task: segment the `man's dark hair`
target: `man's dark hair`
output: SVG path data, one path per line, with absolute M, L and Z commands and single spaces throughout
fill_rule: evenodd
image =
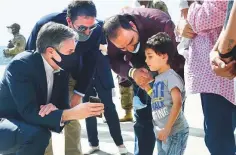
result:
M 156 34 L 149 38 L 146 43 L 146 48 L 149 48 L 155 51 L 155 53 L 160 54 L 167 54 L 168 56 L 168 60 L 167 62 L 170 66 L 171 64 L 175 54 L 175 50 L 174 45 L 170 37 L 167 33 L 163 32 L 160 32 Z
M 73 23 L 77 18 L 79 16 L 84 16 L 95 17 L 97 16 L 97 12 L 95 4 L 91 1 L 75 0 L 73 1 L 68 5 L 67 12 L 67 17 L 69 17 L 72 21 Z
M 68 39 L 72 39 L 76 37 L 77 37 L 77 35 L 72 29 L 65 25 L 52 22 L 49 22 L 43 26 L 40 30 L 37 37 L 36 44 L 37 51 L 40 53 L 44 53 L 48 47 L 53 47 L 59 50 L 62 44 L 62 42 Z
M 129 15 L 116 15 L 111 17 L 106 20 L 105 21 L 103 28 L 105 34 L 108 39 L 113 39 L 117 37 L 117 31 L 120 27 L 121 28 L 128 30 L 133 30 L 132 27 L 129 22 L 132 21 L 131 16 Z

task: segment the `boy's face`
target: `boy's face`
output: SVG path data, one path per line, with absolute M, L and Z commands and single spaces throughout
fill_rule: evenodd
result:
M 156 52 L 152 49 L 148 48 L 146 48 L 145 53 L 146 59 L 145 61 L 151 71 L 159 71 L 163 66 L 167 65 L 167 62 L 168 58 L 167 54 L 160 54 L 154 53 Z

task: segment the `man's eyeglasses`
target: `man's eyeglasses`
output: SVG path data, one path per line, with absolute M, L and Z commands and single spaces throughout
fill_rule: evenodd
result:
M 91 31 L 93 31 L 97 26 L 98 25 L 94 25 L 90 27 L 89 27 L 82 25 L 81 25 L 77 28 L 74 27 L 75 31 L 79 32 L 81 32 L 79 33 L 84 32 L 89 29 Z

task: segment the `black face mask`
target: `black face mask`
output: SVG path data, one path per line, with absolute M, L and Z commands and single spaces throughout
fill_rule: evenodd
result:
M 52 59 L 56 64 L 64 70 L 67 71 L 72 71 L 70 70 L 74 68 L 75 66 L 76 68 L 76 65 L 79 60 L 79 58 L 75 52 L 69 55 L 65 55 L 61 53 L 57 50 L 54 48 L 56 52 L 60 55 L 61 59 L 61 61 L 59 62 L 53 58 Z

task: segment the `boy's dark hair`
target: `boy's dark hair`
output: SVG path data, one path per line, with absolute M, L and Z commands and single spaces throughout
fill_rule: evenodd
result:
M 167 33 L 163 32 L 160 32 L 156 34 L 149 38 L 146 43 L 146 48 L 149 48 L 155 51 L 155 53 L 160 54 L 167 54 L 168 56 L 168 60 L 167 62 L 170 66 L 171 64 L 175 54 L 175 49 L 172 41 L 170 37 Z
M 67 12 L 67 17 L 69 17 L 72 21 L 73 23 L 77 18 L 79 16 L 84 16 L 95 17 L 97 16 L 97 12 L 95 4 L 90 0 L 86 1 L 82 0 L 74 0 L 68 5 Z

